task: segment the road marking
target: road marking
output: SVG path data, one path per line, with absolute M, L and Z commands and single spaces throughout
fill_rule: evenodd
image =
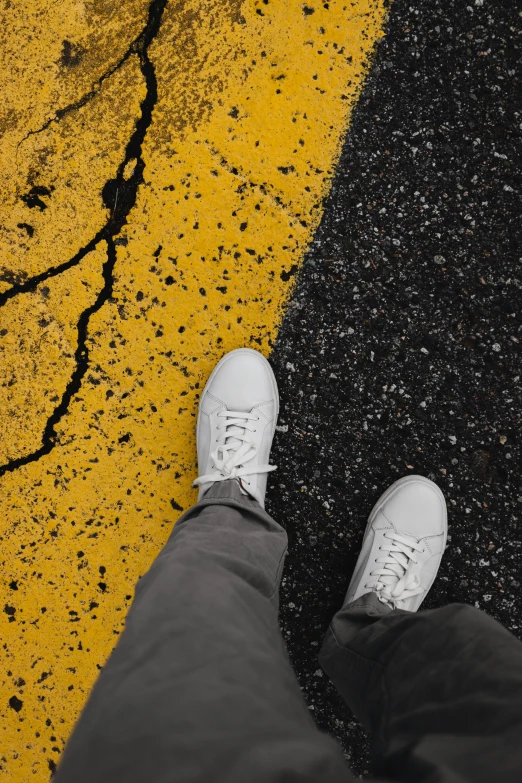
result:
M 23 12 L 8 8 L 4 74 L 7 111 L 3 114 L 0 296 L 1 451 L 3 638 L 1 769 L 13 783 L 47 779 L 96 676 L 121 631 L 136 579 L 149 568 L 180 512 L 194 502 L 195 453 L 194 426 L 198 395 L 212 366 L 225 351 L 245 344 L 269 353 L 304 252 L 319 221 L 346 127 L 385 17 L 384 0 L 320 3 L 214 0 L 205 4 L 191 1 L 148 4 L 139 0 L 98 12 L 73 0 L 49 5 L 45 12 L 32 0 Z

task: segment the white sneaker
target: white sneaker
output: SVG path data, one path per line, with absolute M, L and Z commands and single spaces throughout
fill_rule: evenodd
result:
M 276 380 L 268 361 L 257 351 L 246 348 L 242 348 L 230 352 L 224 356 L 214 369 L 205 387 L 200 400 L 197 427 L 197 444 L 199 476 L 192 486 L 199 486 L 199 500 L 214 482 L 238 479 L 242 493 L 252 496 L 264 508 L 267 473 L 277 468 L 268 464 L 269 456 L 279 409 L 279 398 Z
M 431 481 L 421 476 L 412 475 L 393 483 L 380 498 L 370 514 L 361 551 L 345 600 L 350 603 L 368 592 L 376 592 L 380 600 L 394 608 L 417 611 L 428 592 L 437 574 L 447 539 L 447 519 L 446 504 L 441 490 Z

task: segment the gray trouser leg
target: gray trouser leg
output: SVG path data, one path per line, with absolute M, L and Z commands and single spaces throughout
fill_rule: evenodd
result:
M 277 609 L 278 588 L 287 544 L 286 533 L 256 503 L 241 495 L 236 480 L 214 485 L 201 502 L 186 513 L 175 526 L 172 535 L 148 573 L 139 581 L 123 634 L 101 674 L 67 746 L 56 777 L 58 783 L 284 783 L 323 781 L 346 783 L 350 778 L 339 747 L 314 727 L 291 668 L 278 626 Z
M 334 618 L 326 635 L 320 655 L 320 662 L 350 707 L 372 735 L 375 773 L 394 781 L 418 783 L 514 783 L 522 780 L 522 644 L 496 621 L 470 606 L 455 604 L 438 609 L 416 613 L 392 610 L 380 603 L 375 594 L 369 594 L 341 609 Z

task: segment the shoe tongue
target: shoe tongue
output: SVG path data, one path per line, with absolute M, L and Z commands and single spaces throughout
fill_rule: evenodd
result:
M 401 565 L 403 571 L 401 576 L 393 575 L 381 575 L 379 578 L 379 582 L 388 587 L 395 587 L 395 586 L 405 574 L 409 565 L 409 560 L 406 559 L 406 566 L 398 561 L 403 560 L 403 558 L 399 553 L 396 558 L 389 558 L 395 567 Z
M 242 440 L 241 440 L 233 435 L 238 435 L 243 436 L 244 432 L 245 432 L 244 428 L 235 425 L 227 428 L 226 433 L 226 444 L 235 448 L 239 448 L 242 444 Z

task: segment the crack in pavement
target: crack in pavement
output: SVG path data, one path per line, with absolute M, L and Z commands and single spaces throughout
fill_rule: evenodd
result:
M 105 236 L 108 224 L 108 222 L 93 238 L 72 257 L 58 266 L 48 268 L 43 272 L 13 286 L 0 294 L 0 308 L 4 305 L 12 298 L 20 294 L 32 292 L 43 282 L 58 275 L 79 264 L 88 253 L 92 251 Z
M 133 54 L 139 54 L 140 43 L 150 21 L 150 5 L 149 7 L 149 18 L 145 27 L 131 43 L 129 47 L 119 61 L 98 78 L 91 89 L 81 98 L 56 111 L 54 115 L 47 120 L 41 127 L 30 131 L 18 142 L 16 150 L 16 156 L 18 156 L 18 152 L 21 145 L 31 136 L 40 134 L 49 128 L 51 124 L 58 122 L 65 116 L 71 112 L 83 107 L 98 94 L 104 82 L 120 69 Z
M 39 283 L 77 264 L 103 240 L 107 243 L 107 258 L 102 269 L 104 284 L 94 303 L 83 311 L 77 323 L 78 342 L 75 354 L 76 366 L 59 403 L 46 422 L 42 437 L 42 445 L 32 453 L 12 460 L 0 467 L 0 476 L 36 461 L 51 451 L 56 444 L 56 426 L 67 412 L 71 400 L 79 390 L 89 364 L 89 353 L 87 343 L 89 320 L 112 297 L 113 287 L 113 274 L 116 261 L 116 248 L 114 240 L 127 220 L 129 214 L 135 204 L 139 185 L 143 182 L 144 161 L 141 156 L 143 142 L 152 120 L 152 115 L 157 99 L 157 83 L 154 65 L 149 58 L 148 49 L 160 29 L 162 16 L 168 0 L 152 0 L 149 9 L 147 23 L 132 45 L 134 53 L 139 57 L 140 69 L 146 85 L 146 95 L 141 104 L 141 117 L 137 120 L 134 131 L 126 147 L 124 158 L 118 168 L 116 176 L 105 183 L 102 194 L 105 205 L 110 211 L 110 216 L 105 226 L 91 239 L 89 243 L 67 262 L 17 285 L 0 295 L 0 306 L 17 294 L 35 290 Z M 126 181 L 124 174 L 127 164 L 132 160 L 136 161 L 132 175 Z

